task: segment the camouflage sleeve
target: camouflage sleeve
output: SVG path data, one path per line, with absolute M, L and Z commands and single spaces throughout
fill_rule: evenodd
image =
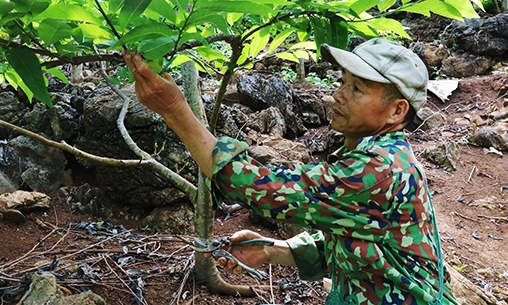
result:
M 246 155 L 243 157 L 248 157 L 245 153 L 248 147 L 248 144 L 244 142 L 234 140 L 228 137 L 220 137 L 217 142 L 212 153 L 213 164 L 212 171 L 214 175 L 217 173 L 226 165 L 238 155 L 242 153 Z
M 289 246 L 293 255 L 295 262 L 299 272 L 299 277 L 303 280 L 312 281 L 321 280 L 328 271 L 326 265 L 326 261 L 324 256 L 324 252 L 320 249 L 320 245 L 324 239 L 323 233 L 319 232 L 312 235 L 306 232 L 300 234 L 287 240 Z

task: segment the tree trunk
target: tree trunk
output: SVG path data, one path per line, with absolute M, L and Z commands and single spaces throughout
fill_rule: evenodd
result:
M 451 282 L 452 290 L 456 297 L 459 305 L 505 305 L 508 304 L 504 301 L 498 301 L 493 295 L 486 292 L 466 278 L 455 269 L 447 263 L 447 268 L 451 276 Z
M 195 253 L 195 270 L 199 270 L 195 275 L 197 283 L 205 283 L 210 291 L 210 292 L 230 295 L 253 296 L 257 295 L 254 288 L 248 286 L 232 285 L 225 282 L 220 276 L 214 262 L 213 258 L 205 259 L 202 253 Z M 196 198 L 190 198 L 194 205 L 194 221 L 195 235 L 201 239 L 209 239 L 213 238 L 213 226 L 215 213 L 209 183 L 206 183 L 208 178 L 199 170 L 198 185 L 198 189 Z M 181 65 L 181 72 L 184 84 L 184 91 L 186 98 L 194 113 L 203 124 L 208 127 L 203 105 L 200 95 L 198 79 L 198 72 L 193 62 L 191 61 Z

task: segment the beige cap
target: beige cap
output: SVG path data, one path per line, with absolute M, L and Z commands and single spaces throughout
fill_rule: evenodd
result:
M 331 62 L 339 65 L 354 75 L 365 79 L 382 83 L 393 83 L 417 112 L 426 101 L 427 92 L 428 76 L 427 68 L 420 58 L 410 50 L 392 41 L 381 38 L 374 38 L 359 45 L 351 52 L 332 47 L 323 43 L 321 47 L 321 53 L 324 59 Z

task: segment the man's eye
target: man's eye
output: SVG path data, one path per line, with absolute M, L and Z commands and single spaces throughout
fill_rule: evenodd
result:
M 356 92 L 361 92 L 360 88 L 357 86 L 353 86 L 353 91 Z

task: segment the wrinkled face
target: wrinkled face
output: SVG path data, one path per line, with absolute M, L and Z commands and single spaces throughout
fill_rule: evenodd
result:
M 385 90 L 385 85 L 380 83 L 366 80 L 355 76 L 349 72 L 345 70 L 342 83 L 333 95 L 335 102 L 333 108 L 333 116 L 331 126 L 334 130 L 341 132 L 345 135 L 346 139 L 356 140 L 362 137 L 369 136 L 386 132 L 387 125 L 387 121 L 390 115 L 390 104 L 385 103 L 383 99 Z

